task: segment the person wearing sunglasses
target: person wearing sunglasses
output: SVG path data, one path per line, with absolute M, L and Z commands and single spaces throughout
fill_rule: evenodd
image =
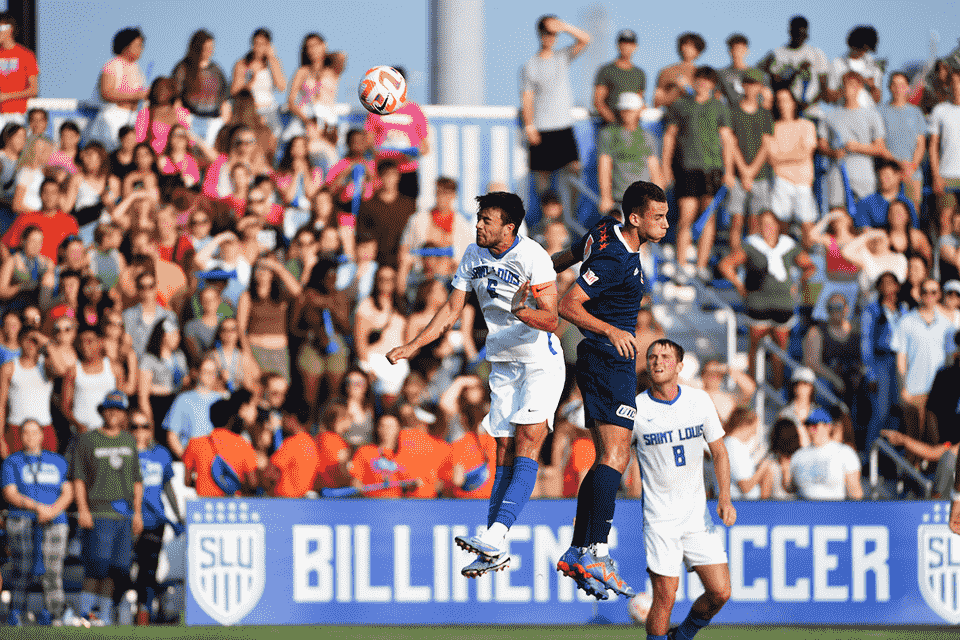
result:
M 901 391 L 900 402 L 904 417 L 903 432 L 915 439 L 932 444 L 939 442 L 936 421 L 926 421 L 926 404 L 936 372 L 945 364 L 947 354 L 953 352 L 952 343 L 956 329 L 939 308 L 940 286 L 936 280 L 928 278 L 921 283 L 919 306 L 903 316 L 892 337 L 891 348 L 897 354 L 896 361 Z
M 148 270 L 144 270 L 136 276 L 135 283 L 138 303 L 126 309 L 123 313 L 124 330 L 131 336 L 133 348 L 138 357 L 142 357 L 145 352 L 148 339 L 155 325 L 162 322 L 171 324 L 174 328 L 178 326 L 177 319 L 173 312 L 157 304 L 157 286 L 158 280 L 155 273 Z
M 130 413 L 129 429 L 136 442 L 143 485 L 143 531 L 134 544 L 134 557 L 139 568 L 135 584 L 139 605 L 137 617 L 137 624 L 147 624 L 152 605 L 158 591 L 156 574 L 166 523 L 162 495 L 166 495 L 178 521 L 182 521 L 177 496 L 170 482 L 173 478 L 172 457 L 168 449 L 154 441 L 154 427 L 147 415 L 137 409 Z

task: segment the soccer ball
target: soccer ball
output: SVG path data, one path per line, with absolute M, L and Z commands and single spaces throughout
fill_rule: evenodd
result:
M 376 66 L 367 71 L 359 84 L 358 91 L 360 102 L 369 112 L 380 115 L 386 115 L 391 113 L 401 106 L 406 101 L 406 81 L 399 71 L 389 66 Z
M 649 594 L 641 592 L 632 597 L 628 603 L 628 611 L 630 616 L 636 624 L 644 625 L 652 605 L 652 598 Z

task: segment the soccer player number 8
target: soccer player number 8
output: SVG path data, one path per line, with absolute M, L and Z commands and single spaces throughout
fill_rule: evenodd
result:
M 676 466 L 685 466 L 686 462 L 685 458 L 685 454 L 683 445 L 678 445 L 673 447 L 675 462 Z

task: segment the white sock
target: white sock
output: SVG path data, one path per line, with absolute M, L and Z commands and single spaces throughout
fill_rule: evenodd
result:
M 594 555 L 599 558 L 600 557 L 605 557 L 609 555 L 609 550 L 608 543 L 596 543 L 594 546 L 595 550 Z
M 498 522 L 494 522 L 480 537 L 483 542 L 501 548 L 506 535 L 509 529 L 502 523 Z

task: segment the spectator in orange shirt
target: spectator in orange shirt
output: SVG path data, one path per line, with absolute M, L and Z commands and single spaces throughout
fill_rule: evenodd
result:
M 210 408 L 210 417 L 215 429 L 210 435 L 190 439 L 182 458 L 185 468 L 185 484 L 196 488 L 199 497 L 224 497 L 224 493 L 215 482 L 211 474 L 211 467 L 216 455 L 220 455 L 233 469 L 240 478 L 245 490 L 251 490 L 257 486 L 257 458 L 253 446 L 237 433 L 245 422 L 250 422 L 257 416 L 255 399 L 247 390 L 239 390 L 228 399 L 216 401 Z
M 350 484 L 350 475 L 346 471 L 346 466 L 350 459 L 351 449 L 343 437 L 349 430 L 352 424 L 352 420 L 346 403 L 341 401 L 334 401 L 327 406 L 322 417 L 322 429 L 317 435 L 315 439 L 319 454 L 319 469 L 318 488 L 340 488 Z
M 397 460 L 400 450 L 400 420 L 395 413 L 385 413 L 377 419 L 374 429 L 375 444 L 362 445 L 355 453 L 347 468 L 353 479 L 353 486 L 359 488 L 365 485 L 395 483 L 402 481 L 406 469 L 401 467 Z M 403 489 L 398 485 L 367 491 L 364 495 L 374 498 L 398 498 L 404 495 Z
M 57 250 L 65 238 L 78 233 L 79 228 L 74 217 L 60 210 L 61 191 L 58 183 L 52 178 L 45 178 L 39 188 L 41 207 L 39 211 L 27 212 L 18 215 L 9 229 L 4 235 L 2 240 L 5 245 L 11 249 L 19 247 L 22 233 L 28 226 L 35 226 L 43 232 L 43 245 L 40 253 L 56 263 L 58 257 Z
M 463 498 L 489 499 L 492 490 L 496 461 L 496 441 L 481 425 L 489 409 L 488 391 L 478 376 L 470 375 L 456 378 L 441 398 L 440 405 L 452 430 L 455 426 L 464 434 L 451 445 L 449 454 L 440 468 L 440 477 L 444 483 L 444 493 L 450 497 Z
M 275 497 L 302 498 L 310 491 L 314 489 L 320 468 L 320 456 L 313 439 L 306 433 L 298 416 L 288 411 L 283 415 L 282 426 L 284 438 L 278 450 L 270 458 L 269 466 L 260 473 L 263 483 L 269 494 Z
M 408 491 L 407 496 L 418 498 L 437 498 L 441 488 L 440 473 L 440 466 L 450 453 L 452 446 L 445 441 L 446 426 L 437 409 L 401 407 L 401 418 L 408 427 L 401 430 L 399 438 L 401 451 L 397 456 L 397 461 L 405 470 L 405 479 L 417 480 L 417 485 Z
M 590 436 L 586 434 L 574 440 L 570 447 L 570 455 L 563 473 L 563 497 L 570 498 L 576 497 L 581 483 L 588 470 L 592 467 L 595 459 L 595 446 Z

